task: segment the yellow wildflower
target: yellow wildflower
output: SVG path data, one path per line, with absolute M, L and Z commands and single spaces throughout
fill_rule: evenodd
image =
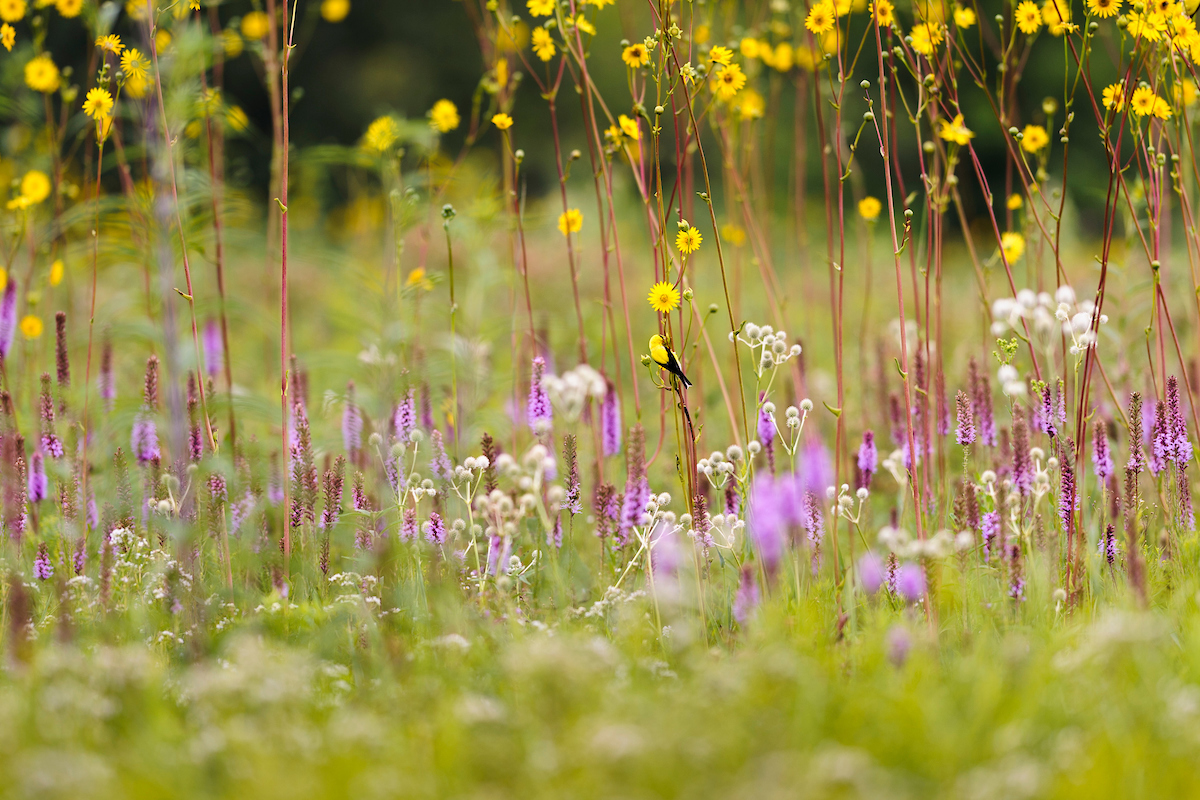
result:
M 565 236 L 571 233 L 580 232 L 583 222 L 583 216 L 579 209 L 569 209 L 558 216 L 558 227 L 561 233 Z
M 976 13 L 972 8 L 955 5 L 953 13 L 953 17 L 956 28 L 965 30 L 975 25 L 977 20 Z
M 1147 116 L 1154 113 L 1154 109 L 1156 97 L 1155 93 L 1147 87 L 1139 87 L 1134 91 L 1131 102 L 1131 109 L 1137 116 Z
M 35 91 L 49 94 L 58 90 L 60 83 L 60 74 L 57 67 L 48 55 L 43 54 L 35 57 L 25 64 L 24 75 L 26 84 Z
M 795 64 L 794 51 L 790 43 L 786 42 L 782 42 L 775 48 L 774 57 L 774 62 L 771 66 L 776 70 L 782 73 L 789 72 Z
M 231 28 L 225 28 L 221 34 L 221 47 L 226 59 L 234 59 L 241 55 L 244 50 L 244 41 L 238 32 Z
M 1170 105 L 1163 97 L 1155 97 L 1153 108 L 1153 115 L 1161 119 L 1169 119 L 1172 115 L 1172 110 Z
M 389 151 L 399 138 L 399 128 L 394 119 L 388 116 L 384 116 L 376 119 L 369 125 L 363 139 L 363 148 L 367 150 L 381 155 Z
M 894 9 L 894 5 L 888 0 L 875 0 L 871 6 L 871 12 L 878 27 L 883 28 L 888 28 L 895 22 Z
M 1124 86 L 1120 83 L 1112 83 L 1103 90 L 1102 97 L 1103 103 L 1106 108 L 1119 111 L 1123 108 L 1124 102 Z
M 1052 36 L 1061 36 L 1071 28 L 1071 16 L 1069 0 L 1046 0 L 1042 8 L 1043 20 Z
M 759 56 L 759 43 L 754 37 L 744 37 L 740 42 L 739 47 L 739 51 L 744 58 L 751 59 L 757 59 Z
M 350 0 L 323 0 L 320 9 L 320 13 L 323 19 L 332 23 L 337 23 L 342 21 L 346 18 L 350 11 L 351 5 Z
M 858 202 L 858 212 L 863 219 L 869 222 L 875 221 L 879 216 L 882 210 L 882 205 L 881 201 L 873 196 L 867 196 Z
M 56 259 L 51 265 L 49 272 L 48 280 L 51 287 L 59 286 L 64 276 L 65 269 L 63 259 Z
M 528 0 L 526 5 L 529 12 L 533 17 L 549 16 L 554 13 L 554 0 Z
M 694 226 L 690 226 L 686 228 L 679 230 L 676 237 L 675 244 L 680 253 L 687 255 L 696 252 L 700 248 L 702 241 L 702 236 L 700 231 Z
M 724 66 L 729 66 L 732 62 L 733 55 L 732 50 L 726 47 L 717 45 L 710 50 L 709 56 L 709 60 L 714 63 Z
M 533 30 L 532 35 L 532 47 L 535 53 L 540 60 L 547 62 L 555 55 L 556 50 L 555 45 L 548 31 L 545 28 L 539 27 Z
M 1006 209 L 1015 211 L 1021 209 L 1023 205 L 1023 198 L 1018 193 L 1013 193 L 1006 199 Z
M 20 194 L 28 201 L 29 205 L 35 205 L 44 201 L 49 195 L 51 191 L 51 182 L 45 173 L 38 170 L 30 170 L 23 176 L 20 186 Z
M 1019 259 L 1023 254 L 1025 250 L 1025 241 L 1023 235 L 1017 232 L 1004 232 L 1001 237 L 1001 248 L 1007 262 L 1012 263 Z
M 503 113 L 496 113 L 491 119 L 492 124 L 499 130 L 504 131 L 512 127 L 514 123 L 513 118 L 507 114 Z
M 966 146 L 975 134 L 965 126 L 963 116 L 960 112 L 951 120 L 942 119 L 938 121 L 940 125 L 939 136 L 944 140 L 962 146 Z
M 460 126 L 461 119 L 456 105 L 448 99 L 439 99 L 433 106 L 429 112 L 429 118 L 431 127 L 441 133 L 445 133 L 456 129 Z
M 618 117 L 618 123 L 621 133 L 634 140 L 640 139 L 640 129 L 637 121 L 623 114 Z
M 89 90 L 83 105 L 83 110 L 86 115 L 94 119 L 110 115 L 114 104 L 112 96 L 106 89 L 97 87 Z
M 25 15 L 27 8 L 26 0 L 0 0 L 0 20 L 7 22 L 16 22 L 21 20 Z
M 97 38 L 95 43 L 97 47 L 105 52 L 120 55 L 125 48 L 118 35 L 114 34 L 109 34 Z
M 0 24 L 0 45 L 3 45 L 7 51 L 11 52 L 16 40 L 15 30 L 9 23 Z
M 1015 16 L 1018 27 L 1024 34 L 1031 35 L 1037 32 L 1041 26 L 1043 21 L 1041 13 L 1036 3 L 1031 0 L 1023 0 L 1016 9 Z
M 268 17 L 264 12 L 257 11 L 253 11 L 243 16 L 240 27 L 241 35 L 246 39 L 252 41 L 260 40 L 266 37 L 270 28 L 270 21 Z
M 1047 132 L 1043 126 L 1037 125 L 1026 125 L 1022 133 L 1021 146 L 1026 152 L 1032 154 L 1037 152 L 1044 148 L 1049 142 L 1049 137 Z
M 746 231 L 741 227 L 732 223 L 728 223 L 721 228 L 721 238 L 735 247 L 739 247 L 743 246 L 746 240 Z
M 740 94 L 734 107 L 742 120 L 761 119 L 765 113 L 765 102 L 763 96 L 753 89 L 748 88 Z
M 669 283 L 664 281 L 653 285 L 648 296 L 648 300 L 652 308 L 658 313 L 666 314 L 678 307 L 680 300 L 680 292 Z
M 429 292 L 433 287 L 433 283 L 427 276 L 426 270 L 420 266 L 411 270 L 406 280 L 406 287 L 411 288 L 418 288 Z
M 721 100 L 730 100 L 745 86 L 746 78 L 739 65 L 732 64 L 720 70 L 715 79 L 715 90 Z
M 236 133 L 240 133 L 245 131 L 250 127 L 250 122 L 244 110 L 235 105 L 227 108 L 225 113 L 226 121 L 230 129 Z
M 836 13 L 833 4 L 828 0 L 824 0 L 812 6 L 805 20 L 805 28 L 817 35 L 823 34 L 831 29 L 835 25 Z
M 1108 18 L 1116 16 L 1121 10 L 1122 0 L 1087 0 L 1087 7 L 1090 13 L 1101 18 Z
M 32 315 L 27 315 L 20 321 L 20 329 L 24 337 L 31 340 L 40 337 L 44 330 L 44 325 L 42 321 L 39 317 Z
M 914 26 L 910 32 L 909 37 L 913 50 L 927 57 L 932 56 L 936 44 L 942 40 L 940 29 L 937 25 L 931 26 L 923 23 Z
M 644 66 L 648 64 L 650 59 L 649 53 L 643 43 L 637 43 L 625 47 L 621 57 L 625 64 L 632 68 L 636 68 Z

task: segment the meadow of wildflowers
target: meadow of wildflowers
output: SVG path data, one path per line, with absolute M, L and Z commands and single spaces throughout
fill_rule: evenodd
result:
M 1200 416 L 1200 173 L 1194 147 L 1200 41 L 1194 0 L 819 0 L 325 0 L 0 0 L 0 797 L 236 797 L 1154 797 L 1196 794 L 1200 740 L 1200 549 L 1192 490 Z M 411 59 L 397 82 L 366 86 L 331 55 L 332 41 L 363 16 L 439 21 L 454 52 Z M 346 142 L 312 124 L 361 93 L 376 105 Z

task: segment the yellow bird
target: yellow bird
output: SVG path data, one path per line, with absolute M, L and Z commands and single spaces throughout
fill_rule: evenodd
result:
M 1200 10 L 1200 0 L 1185 0 L 1185 11 L 1190 16 L 1195 16 L 1198 10 Z
M 665 370 L 679 378 L 685 388 L 692 385 L 691 381 L 685 376 L 674 354 L 665 344 L 662 336 L 656 334 L 649 339 L 650 359 Z

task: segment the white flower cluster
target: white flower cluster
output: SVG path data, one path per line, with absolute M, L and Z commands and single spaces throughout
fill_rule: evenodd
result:
M 711 484 L 716 487 L 723 487 L 730 477 L 735 475 L 744 457 L 742 448 L 735 444 L 728 447 L 724 454 L 720 451 L 713 451 L 710 456 L 699 460 L 697 464 L 697 470 L 708 478 Z
M 749 322 L 743 326 L 740 333 L 730 332 L 729 337 L 730 341 L 740 341 L 756 353 L 756 374 L 760 377 L 768 370 L 772 369 L 801 354 L 803 348 L 798 344 L 788 345 L 786 331 L 776 331 L 769 325 L 760 326 Z
M 1035 293 L 1032 289 L 1021 289 L 1014 298 L 1001 298 L 994 301 L 992 307 L 992 334 L 1002 336 L 1010 330 L 1017 330 L 1024 319 L 1034 332 L 1044 335 L 1051 335 L 1059 331 L 1070 336 L 1073 343 L 1071 352 L 1076 355 L 1095 345 L 1095 335 L 1092 330 L 1096 307 L 1091 299 L 1078 300 L 1074 291 L 1069 285 L 1061 285 L 1052 297 L 1048 292 Z M 1108 316 L 1100 314 L 1099 324 L 1107 324 Z
M 561 375 L 546 375 L 541 382 L 555 410 L 568 422 L 574 422 L 578 420 L 589 397 L 601 399 L 607 394 L 607 385 L 604 377 L 597 371 L 586 364 L 581 364 Z
M 880 545 L 903 559 L 939 558 L 970 546 L 972 541 L 961 539 L 946 529 L 937 531 L 933 536 L 922 541 L 914 539 L 906 529 L 893 527 L 889 525 L 883 527 L 879 532 L 877 539 Z

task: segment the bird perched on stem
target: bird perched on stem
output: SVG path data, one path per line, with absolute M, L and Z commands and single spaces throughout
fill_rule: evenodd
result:
M 651 360 L 663 369 L 676 376 L 680 379 L 684 387 L 690 387 L 692 383 L 683 372 L 674 354 L 666 345 L 662 336 L 657 334 L 652 336 L 649 342 Z

